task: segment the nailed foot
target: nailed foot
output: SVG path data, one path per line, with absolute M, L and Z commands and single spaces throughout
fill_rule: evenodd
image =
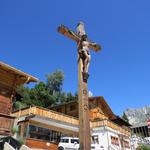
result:
M 89 78 L 89 74 L 84 72 L 82 72 L 83 80 L 83 82 L 87 82 L 88 78 Z

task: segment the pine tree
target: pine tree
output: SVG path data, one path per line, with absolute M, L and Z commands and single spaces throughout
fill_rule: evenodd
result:
M 128 123 L 129 123 L 129 120 L 126 114 L 124 113 L 126 112 L 123 112 L 122 119 Z

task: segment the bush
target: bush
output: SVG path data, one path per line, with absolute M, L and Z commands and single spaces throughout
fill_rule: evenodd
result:
M 143 144 L 139 146 L 138 149 L 139 150 L 150 150 L 150 146 Z
M 12 134 L 18 133 L 18 128 L 17 127 L 13 127 L 11 130 Z

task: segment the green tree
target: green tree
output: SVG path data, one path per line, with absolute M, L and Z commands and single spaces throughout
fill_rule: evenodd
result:
M 125 112 L 123 112 L 122 119 L 128 123 L 129 123 L 129 121 L 127 115 L 126 116 Z
M 46 79 L 47 78 L 46 82 L 40 82 L 36 84 L 33 88 L 30 88 L 26 86 L 20 86 L 17 90 L 17 92 L 21 94 L 22 96 L 21 100 L 16 102 L 14 106 L 14 109 L 17 109 L 32 105 L 40 106 L 46 108 L 51 106 L 75 100 L 77 100 L 77 94 L 73 95 L 71 92 L 67 93 L 62 91 L 62 88 L 64 79 L 64 75 L 62 71 L 57 70 L 51 74 L 46 75 Z
M 76 101 L 77 99 L 75 95 L 74 95 L 70 92 L 68 93 L 67 94 L 66 102 L 72 101 Z
M 51 106 L 54 102 L 54 98 L 53 97 L 49 92 L 46 87 L 46 84 L 43 82 L 39 82 L 33 89 L 32 87 L 29 93 L 30 97 L 30 99 L 28 105 L 34 105 L 38 106 L 45 107 Z
M 28 106 L 27 102 L 30 100 L 30 94 L 29 96 L 30 89 L 26 86 L 22 85 L 22 86 L 17 87 L 16 93 L 17 91 L 18 95 L 21 95 L 19 96 L 23 98 L 20 99 L 19 97 L 19 102 L 17 98 L 16 96 L 13 104 L 13 110 L 15 110 L 23 108 Z
M 141 150 L 150 150 L 150 146 L 148 145 L 143 144 L 141 145 L 136 149 Z
M 47 79 L 46 86 L 49 91 L 50 94 L 53 94 L 53 92 L 61 92 L 62 91 L 62 87 L 64 79 L 64 75 L 62 71 L 56 70 L 54 73 L 46 75 Z

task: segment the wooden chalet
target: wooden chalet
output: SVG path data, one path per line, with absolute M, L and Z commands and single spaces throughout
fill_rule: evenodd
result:
M 113 146 L 110 148 L 129 150 L 130 148 L 130 139 L 131 132 L 130 127 L 131 125 L 118 116 L 117 116 L 113 113 L 111 109 L 103 97 L 99 96 L 100 97 L 90 97 L 89 100 L 89 110 L 90 108 L 89 115 L 91 123 L 91 129 L 92 133 L 95 133 L 101 137 L 101 141 L 103 141 L 102 137 L 104 134 L 103 135 L 104 130 L 108 132 L 107 134 L 108 138 L 107 139 L 109 144 L 107 145 L 109 146 Z M 63 113 L 78 118 L 78 103 L 77 101 L 73 101 L 65 104 L 55 106 L 50 108 L 51 109 L 55 111 Z M 104 139 L 106 137 L 105 135 Z
M 98 96 L 100 97 L 90 97 L 89 100 L 89 105 L 90 113 L 89 111 L 90 121 L 94 123 L 93 124 L 100 121 L 105 120 L 109 120 L 107 121 L 114 123 L 112 124 L 117 125 L 124 129 L 128 131 L 130 131 L 130 127 L 131 125 L 123 120 L 123 119 L 118 116 L 115 115 L 105 100 L 102 96 Z M 78 118 L 78 103 L 77 101 L 74 101 L 70 102 L 63 104 L 51 107 L 50 108 L 50 109 L 64 114 Z
M 13 125 L 15 116 L 11 116 L 12 107 L 13 101 L 15 95 L 16 87 L 25 83 L 33 82 L 37 82 L 38 80 L 38 79 L 19 70 L 4 63 L 0 61 L 0 136 L 12 135 L 11 134 L 11 129 Z
M 118 116 L 115 115 L 105 100 L 102 96 L 98 96 L 100 97 L 90 97 L 89 99 L 90 119 L 91 121 L 95 121 L 105 119 L 107 119 L 121 126 L 125 126 L 129 127 L 130 125 Z M 78 102 L 76 101 L 72 101 L 67 103 L 51 107 L 48 109 L 53 110 L 64 114 L 78 118 Z
M 78 136 L 78 130 L 79 132 L 78 124 L 79 126 L 78 115 L 78 103 L 75 101 L 64 104 L 47 109 L 35 106 L 30 107 L 19 110 L 12 113 L 13 116 L 18 118 L 19 135 L 18 136 L 25 139 L 25 144 L 30 147 L 32 148 L 53 149 L 53 150 L 57 149 L 57 145 L 62 135 L 73 136 Z M 129 137 L 130 135 L 130 130 L 129 126 L 131 126 L 125 122 L 114 114 L 106 102 L 103 97 L 91 97 L 93 98 L 89 98 L 90 118 L 90 123 L 91 131 L 96 128 L 99 127 L 104 127 L 104 126 L 116 131 L 116 132 L 120 134 L 118 135 L 124 137 Z M 37 144 L 40 142 L 42 144 Z

